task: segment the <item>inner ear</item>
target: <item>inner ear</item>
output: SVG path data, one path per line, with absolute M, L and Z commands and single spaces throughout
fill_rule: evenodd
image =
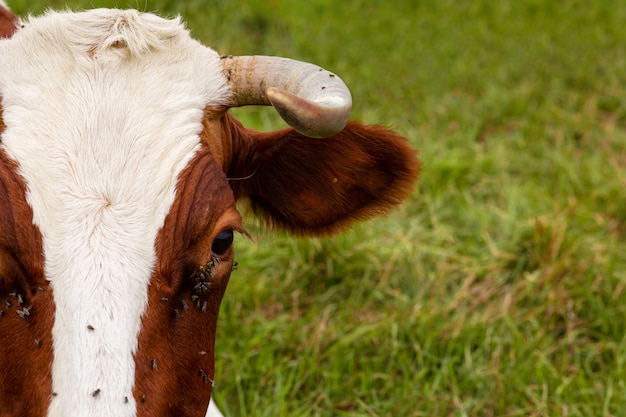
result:
M 348 226 L 355 221 L 367 218 L 388 210 L 402 201 L 412 190 L 418 174 L 418 162 L 416 154 L 405 138 L 379 126 L 368 126 L 352 121 L 340 134 L 327 139 L 311 139 L 291 130 L 256 135 L 245 163 L 238 165 L 246 167 L 244 171 L 234 169 L 234 175 L 243 179 L 231 182 L 236 196 L 248 198 L 255 213 L 267 224 L 296 234 L 309 235 L 322 235 L 332 233 Z

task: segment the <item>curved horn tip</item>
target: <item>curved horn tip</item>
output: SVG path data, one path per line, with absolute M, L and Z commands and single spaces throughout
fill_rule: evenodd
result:
M 341 132 L 347 124 L 352 105 L 351 97 L 339 96 L 332 96 L 326 97 L 318 102 L 308 101 L 280 88 L 272 87 L 266 91 L 267 97 L 275 109 L 283 119 L 294 129 L 305 136 L 313 138 L 327 138 L 335 135 Z

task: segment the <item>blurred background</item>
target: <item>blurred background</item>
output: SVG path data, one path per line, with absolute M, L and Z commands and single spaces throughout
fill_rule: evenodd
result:
M 48 7 L 77 10 L 95 7 L 136 8 L 169 17 L 181 15 L 194 37 L 221 53 L 278 55 L 316 63 L 339 74 L 353 91 L 353 119 L 389 126 L 407 137 L 419 151 L 424 169 L 412 199 L 388 216 L 367 222 L 331 239 L 296 239 L 260 229 L 251 217 L 245 221 L 255 240 L 239 236 L 236 245 L 239 269 L 234 271 L 222 307 L 218 327 L 215 399 L 228 416 L 624 416 L 626 368 L 626 3 L 602 1 L 482 0 L 335 1 L 331 0 L 168 1 L 6 0 L 22 16 L 41 13 Z M 271 108 L 245 108 L 232 111 L 246 126 L 265 131 L 285 127 Z

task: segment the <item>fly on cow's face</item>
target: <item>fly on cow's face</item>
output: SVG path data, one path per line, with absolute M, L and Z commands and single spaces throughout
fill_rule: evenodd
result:
M 200 265 L 197 270 L 192 273 L 189 278 L 193 286 L 192 290 L 194 296 L 198 296 L 207 295 L 210 289 L 211 285 L 211 281 L 214 275 L 214 271 L 216 266 L 219 262 L 219 258 L 217 256 L 213 255 L 210 261 L 209 261 L 204 265 Z
M 30 310 L 32 307 L 33 306 L 30 306 L 19 309 L 16 312 L 19 317 L 23 319 L 27 316 L 30 316 Z
M 210 282 L 206 281 L 199 281 L 193 286 L 193 291 L 195 295 L 204 295 L 208 294 L 211 284 Z

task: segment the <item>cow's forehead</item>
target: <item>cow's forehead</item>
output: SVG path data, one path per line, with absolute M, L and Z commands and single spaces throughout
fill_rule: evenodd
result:
M 53 330 L 54 360 L 52 367 L 53 389 L 59 395 L 51 401 L 49 415 L 134 415 L 133 387 L 135 376 L 134 358 L 142 316 L 147 306 L 147 289 L 157 261 L 155 242 L 176 197 L 176 188 L 180 175 L 201 152 L 200 136 L 204 108 L 222 104 L 229 91 L 221 71 L 218 54 L 194 41 L 177 20 L 171 21 L 133 11 L 92 11 L 79 14 L 53 13 L 29 21 L 12 39 L 0 41 L 0 91 L 5 129 L 2 135 L 2 147 L 17 163 L 27 188 L 27 199 L 33 211 L 33 220 L 43 236 L 44 269 L 53 291 L 56 310 Z M 93 392 L 108 400 L 94 403 Z M 109 409 L 95 409 L 105 403 Z M 62 395 L 79 390 L 77 395 Z
M 31 185 L 31 203 L 50 209 L 35 214 L 35 222 L 45 230 L 52 227 L 55 204 L 61 209 L 69 202 L 56 200 L 71 195 L 79 201 L 90 200 L 107 204 L 123 201 L 128 204 L 146 199 L 151 192 L 163 206 L 162 211 L 169 206 L 167 188 L 172 192 L 176 177 L 198 148 L 203 112 L 206 107 L 223 104 L 228 90 L 217 53 L 190 38 L 181 23 L 130 10 L 94 10 L 82 13 L 51 13 L 31 20 L 10 39 L 0 41 L 0 94 L 3 110 L 2 118 L 6 127 L 2 141 L 10 156 L 18 161 L 25 177 Z M 54 187 L 65 187 L 63 194 Z
M 178 20 L 166 20 L 151 14 L 141 14 L 133 10 L 112 10 L 99 9 L 81 13 L 62 13 L 50 12 L 46 15 L 30 19 L 11 38 L 0 40 L 0 51 L 3 58 L 0 62 L 0 91 L 5 109 L 13 104 L 31 106 L 30 102 L 36 94 L 39 101 L 45 103 L 46 99 L 64 103 L 68 106 L 43 107 L 49 112 L 58 109 L 66 117 L 72 106 L 79 107 L 90 97 L 132 107 L 164 111 L 224 104 L 229 92 L 225 78 L 221 72 L 220 58 L 216 52 L 191 38 L 188 32 Z

